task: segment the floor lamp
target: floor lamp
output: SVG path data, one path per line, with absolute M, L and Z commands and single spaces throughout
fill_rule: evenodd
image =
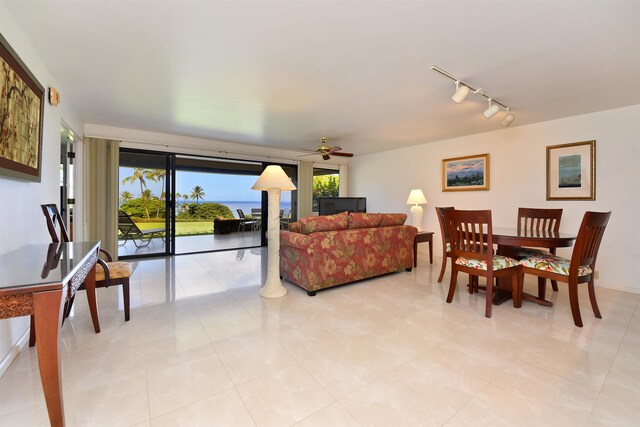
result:
M 283 286 L 280 276 L 279 266 L 280 264 L 279 252 L 280 240 L 280 197 L 281 191 L 288 191 L 295 190 L 296 188 L 280 166 L 274 165 L 270 165 L 263 171 L 261 175 L 252 187 L 253 190 L 267 191 L 268 195 L 268 226 L 267 231 L 268 247 L 268 266 L 266 282 L 259 292 L 261 296 L 267 298 L 277 298 L 286 295 L 287 289 Z

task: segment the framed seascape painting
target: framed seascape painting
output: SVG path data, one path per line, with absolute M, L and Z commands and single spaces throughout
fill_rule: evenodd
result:
M 17 179 L 40 182 L 41 168 L 42 131 L 44 106 L 44 89 L 38 82 L 13 50 L 5 39 L 0 34 L 0 177 L 7 177 Z
M 595 200 L 596 158 L 595 141 L 587 141 L 574 143 L 550 146 L 546 146 L 547 176 L 547 200 Z
M 489 163 L 490 159 L 489 154 L 480 154 L 471 156 L 461 157 L 442 160 L 442 191 L 469 191 L 490 190 L 490 175 Z

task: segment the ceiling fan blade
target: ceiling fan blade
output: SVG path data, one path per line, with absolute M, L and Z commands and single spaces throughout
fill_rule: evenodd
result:
M 342 148 L 338 146 L 331 146 L 328 151 L 332 154 L 334 153 L 342 150 Z
M 331 154 L 335 156 L 349 157 L 353 157 L 354 155 L 353 153 L 341 152 L 335 152 Z
M 320 153 L 313 152 L 312 153 L 304 154 L 296 157 L 302 157 L 311 156 L 319 154 Z
M 307 152 L 312 152 L 314 153 L 318 150 L 314 150 L 303 148 L 298 148 L 298 150 L 306 151 Z

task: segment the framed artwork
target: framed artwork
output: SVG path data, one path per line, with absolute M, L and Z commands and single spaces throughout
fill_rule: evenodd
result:
M 490 190 L 490 171 L 489 167 L 490 161 L 489 153 L 483 154 L 442 160 L 442 191 L 469 191 Z
M 595 200 L 596 159 L 595 140 L 546 147 L 547 191 L 547 200 Z
M 44 90 L 5 39 L 0 34 L 0 177 L 7 177 L 17 179 L 40 182 L 44 102 Z

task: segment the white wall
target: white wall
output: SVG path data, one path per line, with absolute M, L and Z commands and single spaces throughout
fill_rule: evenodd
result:
M 82 128 L 81 121 L 65 97 L 64 88 L 60 87 L 44 65 L 27 38 L 4 3 L 0 2 L 0 32 L 37 79 L 46 89 L 51 86 L 56 87 L 61 95 L 61 104 L 55 108 L 45 102 L 43 133 L 41 183 L 25 182 L 0 177 L 0 194 L 3 201 L 0 205 L 0 255 L 30 243 L 51 242 L 39 204 L 59 202 L 59 178 L 60 126 L 62 117 L 76 131 Z M 0 321 L 0 375 L 18 351 L 17 344 L 28 328 L 28 317 Z
M 405 203 L 411 188 L 422 188 L 429 202 L 425 207 L 424 229 L 435 231 L 434 247 L 436 256 L 440 256 L 441 240 L 434 206 L 453 206 L 464 209 L 492 209 L 494 226 L 516 226 L 517 207 L 564 208 L 561 231 L 576 234 L 585 210 L 613 212 L 600 249 L 597 268 L 600 272 L 599 286 L 608 287 L 640 292 L 640 282 L 635 276 L 634 268 L 640 261 L 640 229 L 637 225 L 640 208 L 640 104 L 629 107 L 582 115 L 536 124 L 505 129 L 380 153 L 355 157 L 350 163 L 350 194 L 354 196 L 366 196 L 368 211 L 408 212 L 409 208 Z M 596 201 L 546 201 L 546 146 L 596 139 Z M 442 159 L 490 152 L 490 191 L 458 192 L 442 192 L 441 163 Z M 570 249 L 559 250 L 559 255 L 570 256 Z

